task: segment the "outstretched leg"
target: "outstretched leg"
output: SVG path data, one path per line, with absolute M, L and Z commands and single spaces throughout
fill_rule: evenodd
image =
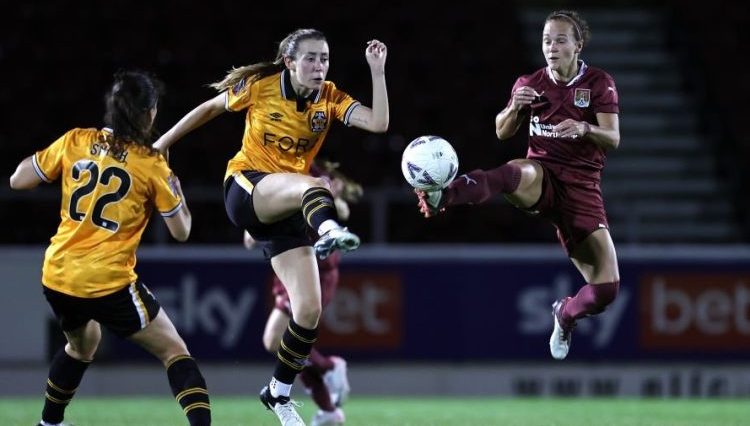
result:
M 490 170 L 475 170 L 463 175 L 458 176 L 450 185 L 441 191 L 433 191 L 429 192 L 417 191 L 420 199 L 420 209 L 426 217 L 433 216 L 443 209 L 454 205 L 483 203 L 496 195 L 502 194 L 513 204 L 522 208 L 532 207 L 540 198 L 542 189 L 543 171 L 542 166 L 533 160 L 517 159 Z

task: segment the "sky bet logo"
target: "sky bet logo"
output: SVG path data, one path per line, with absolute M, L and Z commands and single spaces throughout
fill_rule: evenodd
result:
M 670 349 L 710 351 L 735 350 L 745 350 L 750 348 L 750 281 L 750 275 L 732 274 L 705 274 L 701 275 L 659 274 L 644 277 L 640 282 L 641 330 L 641 340 L 644 347 L 651 349 Z

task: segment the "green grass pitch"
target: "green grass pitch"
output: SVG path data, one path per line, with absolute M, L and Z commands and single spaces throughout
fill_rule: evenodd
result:
M 347 425 L 356 426 L 398 425 L 409 426 L 495 425 L 512 426 L 622 426 L 737 426 L 750 424 L 750 402 L 745 400 L 665 399 L 537 399 L 393 397 L 389 398 L 353 397 L 345 407 Z M 77 426 L 99 425 L 116 426 L 183 426 L 187 424 L 175 401 L 165 397 L 101 398 L 80 397 L 69 406 L 65 419 Z M 268 426 L 279 425 L 275 416 L 262 408 L 255 395 L 244 397 L 212 397 L 213 424 L 219 426 L 249 425 Z M 42 398 L 2 398 L 0 402 L 0 426 L 33 426 L 40 418 Z M 316 407 L 308 398 L 302 398 L 304 405 L 299 411 L 308 422 Z

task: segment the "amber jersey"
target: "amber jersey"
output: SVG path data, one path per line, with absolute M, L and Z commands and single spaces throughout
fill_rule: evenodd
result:
M 519 87 L 526 86 L 533 88 L 539 95 L 532 103 L 530 109 L 528 158 L 571 167 L 598 180 L 606 158 L 606 151 L 597 145 L 584 139 L 561 138 L 552 130 L 555 125 L 567 119 L 586 122 L 597 125 L 596 113 L 619 113 L 618 96 L 614 81 L 610 75 L 600 69 L 588 66 L 581 61 L 578 75 L 568 83 L 557 82 L 548 68 L 543 68 L 532 74 L 519 77 L 514 84 L 511 94 Z
M 242 146 L 241 150 L 228 162 L 225 178 L 243 170 L 253 170 L 270 173 L 279 172 L 307 173 L 329 130 L 334 119 L 349 125 L 349 117 L 359 103 L 343 91 L 338 90 L 333 82 L 325 81 L 322 88 L 313 92 L 308 98 L 298 99 L 293 89 L 288 69 L 248 84 L 242 81 L 226 91 L 226 109 L 230 111 L 247 110 Z
M 170 183 L 173 174 L 162 155 L 150 153 L 145 147 L 131 146 L 116 158 L 107 151 L 108 145 L 102 141 L 111 131 L 107 129 L 73 129 L 33 156 L 31 161 L 38 176 L 46 182 L 61 179 L 62 198 L 60 214 L 61 222 L 45 254 L 42 281 L 45 286 L 68 295 L 86 298 L 101 297 L 112 293 L 135 281 L 136 250 L 151 213 L 154 208 L 167 217 L 177 213 L 182 206 L 182 201 Z

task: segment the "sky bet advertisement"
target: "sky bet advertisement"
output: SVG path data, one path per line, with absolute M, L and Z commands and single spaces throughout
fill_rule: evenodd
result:
M 317 348 L 358 360 L 471 361 L 550 360 L 548 341 L 552 328 L 551 303 L 561 296 L 574 294 L 584 281 L 567 259 L 553 260 L 412 261 L 408 260 L 364 261 L 344 257 L 336 298 L 324 309 Z M 618 299 L 601 315 L 580 320 L 574 332 L 569 360 L 646 361 L 746 360 L 750 352 L 750 266 L 746 262 L 713 260 L 709 262 L 652 260 L 648 261 L 620 261 L 621 285 Z M 138 268 L 141 277 L 163 305 L 195 356 L 204 361 L 252 362 L 269 359 L 262 346 L 263 328 L 272 305 L 270 265 L 262 261 L 232 260 L 151 261 L 140 258 Z M 109 358 L 147 356 L 133 345 L 109 338 L 102 354 Z

